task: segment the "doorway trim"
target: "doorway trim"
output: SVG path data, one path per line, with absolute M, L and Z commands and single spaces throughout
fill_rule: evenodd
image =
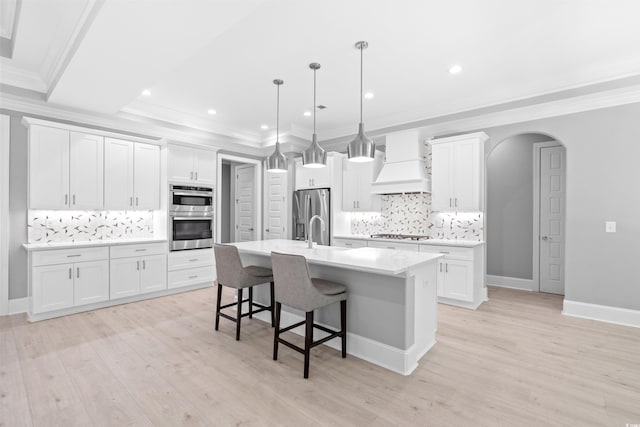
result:
M 10 189 L 9 185 L 10 173 L 10 116 L 3 114 L 0 117 L 0 210 L 0 316 L 9 314 L 9 264 L 8 260 L 9 252 L 9 193 Z
M 222 153 L 218 153 L 217 160 L 217 178 L 218 188 L 216 192 L 216 232 L 215 241 L 219 244 L 222 228 L 220 218 L 222 207 L 222 199 L 219 189 L 222 184 L 222 164 L 223 160 L 247 164 L 253 164 L 255 168 L 254 185 L 254 200 L 255 204 L 254 215 L 254 222 L 256 229 L 256 239 L 262 239 L 262 179 L 263 173 L 262 168 L 263 160 Z
M 533 285 L 532 292 L 540 292 L 540 203 L 540 170 L 541 148 L 564 147 L 559 141 L 555 140 L 551 141 L 533 143 L 534 152 L 533 179 L 533 232 L 533 262 L 532 281 Z M 566 210 L 565 208 L 563 228 L 566 222 Z M 566 199 L 564 203 L 566 207 Z M 564 265 L 563 272 L 564 274 Z

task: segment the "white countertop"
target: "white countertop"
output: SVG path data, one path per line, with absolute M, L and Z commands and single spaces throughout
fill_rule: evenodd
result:
M 372 273 L 388 275 L 400 275 L 414 268 L 434 261 L 443 255 L 437 254 L 374 248 L 346 248 L 331 246 L 321 246 L 315 245 L 312 249 L 308 249 L 306 242 L 279 239 L 234 243 L 241 253 L 263 255 L 269 255 L 272 251 L 305 256 L 310 264 L 324 265 Z
M 70 242 L 44 243 L 37 243 L 23 244 L 23 247 L 28 251 L 33 251 L 55 249 L 71 249 L 85 247 L 93 247 L 112 246 L 134 244 L 157 243 L 163 243 L 167 242 L 167 239 L 150 239 L 123 239 L 101 240 Z
M 395 239 L 373 238 L 369 236 L 347 235 L 337 235 L 333 238 L 340 239 L 360 240 L 371 241 L 379 241 L 391 243 L 404 243 L 426 245 L 461 247 L 474 247 L 485 244 L 485 241 L 458 240 L 440 239 L 415 240 L 405 239 Z

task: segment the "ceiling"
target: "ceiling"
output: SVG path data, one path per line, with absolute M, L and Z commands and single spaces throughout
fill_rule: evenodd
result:
M 476 0 L 429 1 L 421 0 L 320 0 L 157 0 L 119 1 L 89 0 L 18 0 L 17 22 L 2 18 L 0 34 L 11 24 L 14 45 L 12 58 L 0 58 L 2 84 L 44 93 L 47 104 L 117 116 L 167 122 L 237 138 L 249 144 L 262 145 L 272 140 L 276 123 L 276 88 L 271 80 L 281 77 L 280 130 L 310 140 L 313 118 L 302 114 L 313 109 L 313 73 L 308 66 L 312 61 L 322 64 L 317 76 L 317 103 L 328 107 L 317 111 L 317 130 L 320 141 L 355 134 L 359 117 L 359 51 L 353 47 L 358 39 L 370 42 L 364 53 L 364 90 L 374 92 L 374 98 L 364 100 L 364 123 L 370 131 L 574 89 L 640 75 L 640 30 L 637 23 L 640 7 L 637 0 L 538 0 L 534 1 Z M 458 74 L 449 74 L 448 68 L 457 63 L 464 69 Z M 150 96 L 141 95 L 144 88 L 151 92 Z

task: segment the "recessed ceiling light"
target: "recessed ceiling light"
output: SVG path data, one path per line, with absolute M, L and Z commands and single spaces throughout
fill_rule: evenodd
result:
M 450 74 L 457 74 L 461 72 L 462 71 L 462 67 L 459 65 L 452 65 L 448 70 Z
M 216 114 L 216 110 L 212 109 L 208 109 L 207 112 L 207 113 L 211 115 L 215 115 Z
M 372 92 L 368 92 L 364 94 L 364 98 L 366 99 L 370 99 L 374 98 L 374 93 Z
M 263 130 L 267 130 L 269 128 L 268 126 L 263 124 L 262 126 L 261 124 L 260 128 Z
M 149 96 L 151 95 L 151 91 L 147 89 L 146 89 L 142 91 L 142 95 L 145 96 Z
M 311 116 L 312 113 L 309 111 L 305 111 L 303 114 L 308 117 Z

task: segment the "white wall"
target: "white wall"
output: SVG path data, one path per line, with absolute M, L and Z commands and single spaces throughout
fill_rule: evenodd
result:
M 640 310 L 640 281 L 637 269 L 640 237 L 640 222 L 637 217 L 640 210 L 640 169 L 638 162 L 640 155 L 640 103 L 484 129 L 490 138 L 486 143 L 486 152 L 490 152 L 496 144 L 508 137 L 524 133 L 544 133 L 566 146 L 567 153 L 566 248 L 565 298 L 571 301 Z M 604 233 L 604 223 L 608 220 L 617 221 L 617 233 Z
M 486 164 L 487 174 L 487 214 L 486 218 L 487 270 L 488 275 L 531 280 L 533 276 L 533 162 L 534 156 L 533 143 L 551 140 L 548 136 L 537 134 L 523 134 L 511 137 L 498 144 L 488 156 Z

